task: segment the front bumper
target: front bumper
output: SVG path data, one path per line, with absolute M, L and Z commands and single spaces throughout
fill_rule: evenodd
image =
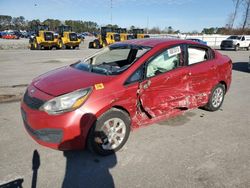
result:
M 220 47 L 222 50 L 234 50 L 235 49 L 235 45 L 228 43 L 230 44 L 221 44 Z
M 86 125 L 90 122 L 88 118 L 83 119 L 85 118 L 83 110 L 78 109 L 74 111 L 58 115 L 50 115 L 45 112 L 38 110 L 37 106 L 33 105 L 33 106 L 29 103 L 27 103 L 27 100 L 23 99 L 21 103 L 21 112 L 23 120 L 24 125 L 26 130 L 33 139 L 38 143 L 44 146 L 60 150 L 64 150 L 81 149 L 85 147 L 85 143 L 87 135 L 90 125 Z M 48 95 L 38 90 L 37 89 L 35 95 L 31 97 L 32 99 L 37 98 L 44 100 L 51 98 L 51 96 L 45 96 Z M 37 102 L 35 99 L 33 102 Z M 29 88 L 27 92 L 29 92 Z
M 248 69 L 250 72 L 250 56 L 249 56 Z
M 41 129 L 37 130 L 33 129 L 27 122 L 27 116 L 25 111 L 21 108 L 21 112 L 23 120 L 24 125 L 29 134 L 36 138 L 37 139 L 42 141 L 45 142 L 57 144 L 62 142 L 63 135 L 63 131 L 62 129 L 48 128 Z

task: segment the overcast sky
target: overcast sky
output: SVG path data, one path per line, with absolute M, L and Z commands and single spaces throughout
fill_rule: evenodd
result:
M 220 27 L 225 26 L 228 16 L 233 10 L 233 5 L 232 0 L 112 0 L 113 4 L 112 13 L 112 23 L 124 27 L 128 27 L 132 25 L 139 27 L 147 27 L 147 23 L 150 28 L 156 26 L 162 29 L 171 25 L 175 30 L 188 31 L 196 30 L 200 31 L 205 27 Z M 0 15 L 9 15 L 14 17 L 23 15 L 27 20 L 38 19 L 42 21 L 49 18 L 64 20 L 71 19 L 75 20 L 94 21 L 101 25 L 109 24 L 111 21 L 111 0 L 33 0 L 0 0 Z

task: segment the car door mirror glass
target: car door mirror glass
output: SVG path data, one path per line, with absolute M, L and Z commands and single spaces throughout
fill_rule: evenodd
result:
M 141 79 L 142 81 L 143 75 L 143 67 L 141 67 L 135 71 L 127 80 L 125 83 L 125 85 L 140 81 Z

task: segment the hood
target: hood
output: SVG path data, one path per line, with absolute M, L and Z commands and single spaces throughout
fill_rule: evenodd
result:
M 224 41 L 233 42 L 237 40 L 235 39 L 225 39 L 227 40 L 222 40 Z
M 68 67 L 63 67 L 49 72 L 44 74 L 33 80 L 32 84 L 37 88 L 42 91 L 48 94 L 53 96 L 57 96 L 68 93 L 81 88 L 85 88 L 93 86 L 99 83 L 103 83 L 107 82 L 113 78 L 112 76 L 101 75 L 89 72 L 83 71 L 67 66 Z

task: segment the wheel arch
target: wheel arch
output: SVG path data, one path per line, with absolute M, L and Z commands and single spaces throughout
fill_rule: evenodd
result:
M 117 105 L 113 105 L 115 106 L 112 106 L 112 108 L 118 109 L 123 111 L 127 113 L 130 119 L 131 119 L 131 116 L 128 110 L 122 106 Z
M 226 82 L 222 80 L 223 81 L 218 82 L 221 84 L 225 86 L 225 90 L 227 93 L 228 87 Z

